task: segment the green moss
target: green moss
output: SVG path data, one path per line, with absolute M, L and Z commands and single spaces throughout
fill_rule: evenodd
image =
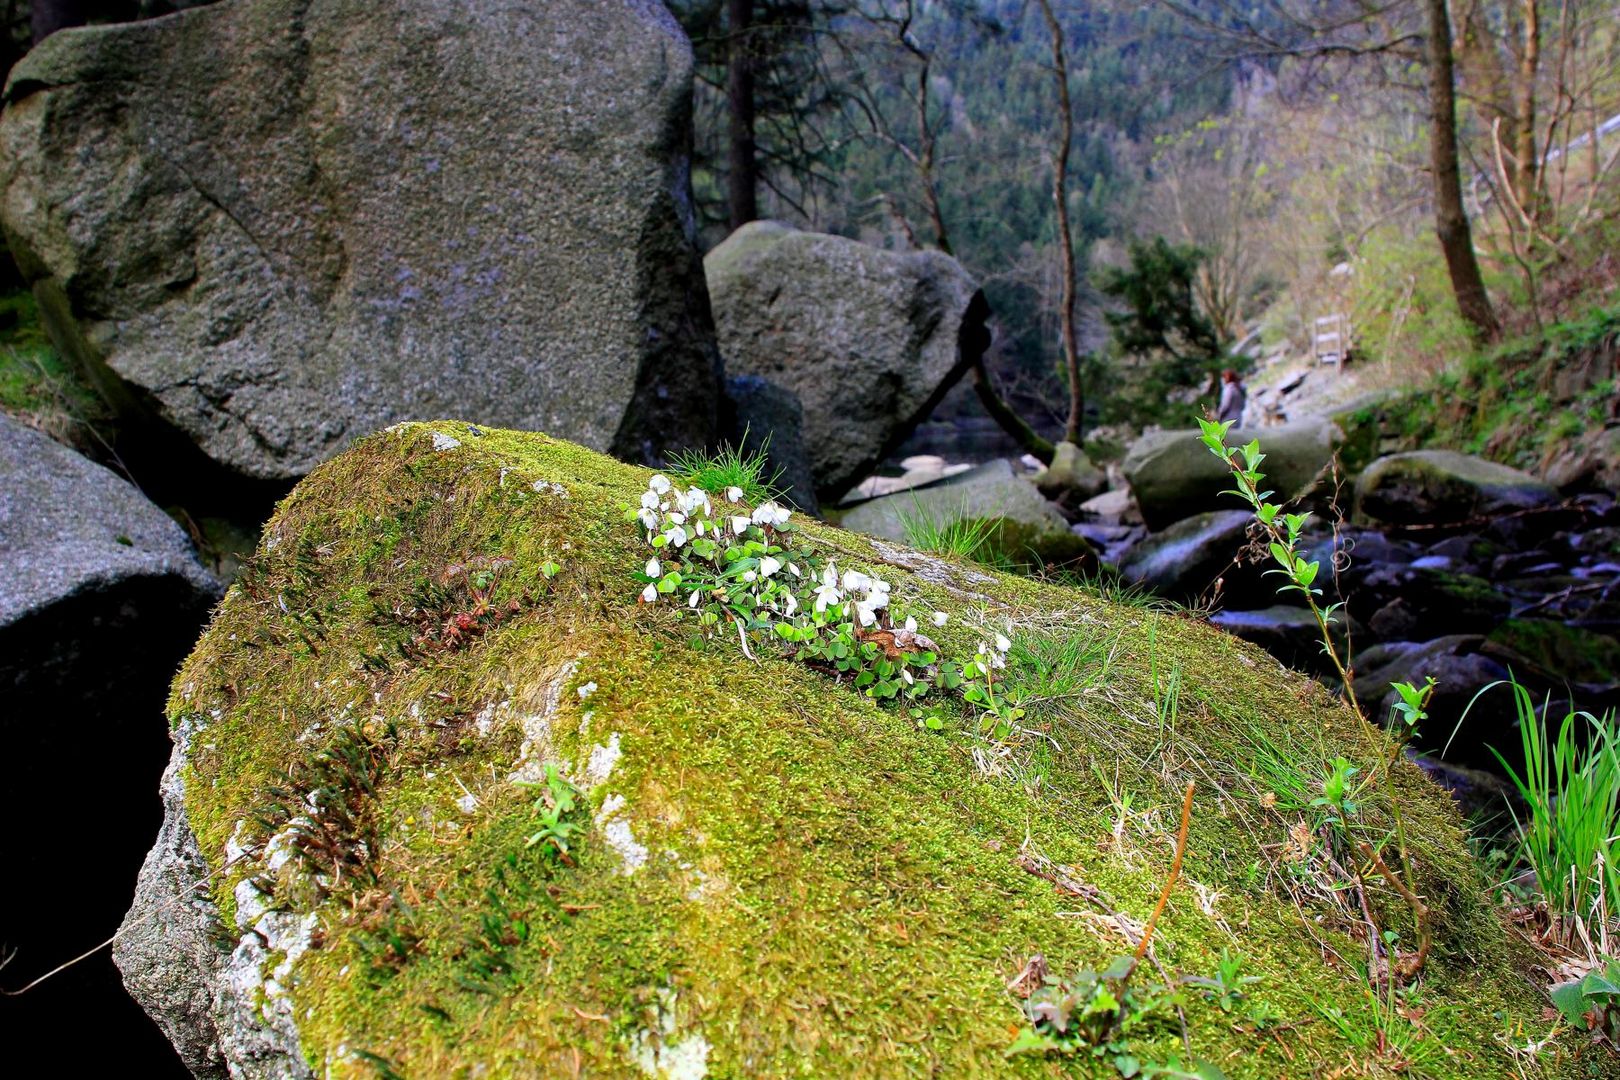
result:
M 1579 435 L 1612 419 L 1615 389 L 1611 356 L 1620 328 L 1620 306 L 1593 307 L 1582 316 L 1480 351 L 1452 350 L 1460 359 L 1425 386 L 1392 396 L 1368 409 L 1337 418 L 1350 434 L 1349 457 L 1342 459 L 1353 469 L 1366 448 L 1394 441 L 1403 450 L 1437 448 L 1458 450 L 1534 473 Z
M 1490 633 L 1489 639 L 1510 648 L 1548 671 L 1560 672 L 1572 681 L 1598 684 L 1611 683 L 1620 677 L 1620 643 L 1611 637 L 1545 619 L 1509 619 Z
M 1238 1078 L 1381 1068 L 1318 1014 L 1315 1003 L 1355 1010 L 1366 1002 L 1351 928 L 1324 904 L 1301 907 L 1276 882 L 1276 852 L 1296 819 L 1267 804 L 1254 734 L 1261 730 L 1307 778 L 1339 754 L 1368 765 L 1386 744 L 1314 684 L 1281 673 L 1260 652 L 1187 619 L 1107 604 L 1094 594 L 927 557 L 823 525 L 805 531 L 841 564 L 879 568 L 901 596 L 954 614 L 939 636 L 947 653 L 969 651 L 984 622 L 1013 619 L 1031 639 L 1088 636 L 1062 686 L 1030 704 L 1031 737 L 1003 750 L 961 732 L 938 735 L 799 664 L 745 660 L 730 639 L 698 640 L 672 610 L 639 606 L 631 573 L 646 557 L 625 517 L 647 474 L 548 437 L 441 423 L 382 432 L 317 470 L 282 503 L 259 550 L 176 681 L 170 712 L 191 731 L 186 805 L 226 918 L 252 860 L 224 866 L 226 840 L 264 836 L 253 815 L 279 777 L 328 743 L 339 724 L 393 723 L 398 737 L 368 805 L 379 836 L 369 879 L 330 885 L 318 907 L 322 943 L 301 958 L 290 984 L 307 1058 L 339 1074 L 368 1075 L 380 1059 L 402 1075 L 637 1075 L 636 1049 L 669 1024 L 676 1046 L 707 1039 L 709 1076 L 1086 1075 L 1090 1059 L 1002 1058 L 1021 1018 L 1007 984 L 1037 952 L 1058 972 L 1102 963 L 1125 948 L 1096 903 L 1144 920 L 1163 881 L 1183 785 L 1199 782 L 1185 875 L 1154 941 L 1161 964 L 1177 975 L 1211 975 L 1223 947 L 1240 955 L 1288 1026 L 1257 1036 L 1197 999 L 1185 1008 L 1192 1047 Z M 1425 1001 L 1452 1009 L 1434 1076 L 1500 1075 L 1510 1068 L 1494 1036 L 1510 1023 L 1546 1029 L 1525 962 L 1482 897 L 1455 808 L 1413 768 L 1397 773 L 1421 889 L 1435 909 L 1438 941 L 1424 981 Z M 621 755 L 589 795 L 599 821 L 563 864 L 526 845 L 534 796 L 508 781 L 526 741 L 582 783 L 615 745 Z M 466 638 L 424 632 L 477 604 L 463 571 L 504 559 L 484 599 L 507 615 Z M 1022 867 L 1038 856 L 1095 889 L 1095 904 Z M 1139 1043 L 1144 1060 L 1177 1051 L 1180 1032 L 1168 1021 Z M 1153 705 L 1172 670 L 1185 688 L 1173 723 Z M 1386 925 L 1400 925 L 1400 902 L 1378 889 L 1371 900 Z M 1365 813 L 1371 830 L 1387 828 L 1390 810 L 1371 797 Z M 436 452 L 433 432 L 461 443 Z
M 52 346 L 42 326 L 34 297 L 27 291 L 0 296 L 0 409 L 67 441 L 81 444 L 108 430 L 110 414 L 104 402 L 70 364 L 66 363 Z

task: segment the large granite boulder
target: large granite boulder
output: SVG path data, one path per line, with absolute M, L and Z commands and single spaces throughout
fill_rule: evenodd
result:
M 1242 505 L 1235 497 L 1221 494 L 1232 486 L 1231 475 L 1200 441 L 1197 430 L 1170 430 L 1144 434 L 1130 449 L 1121 466 L 1147 527 L 1156 531 L 1192 515 Z M 1263 466 L 1267 488 L 1274 491 L 1273 501 L 1288 502 L 1311 493 L 1327 472 L 1333 460 L 1339 430 L 1330 422 L 1314 420 L 1261 430 L 1233 429 L 1227 435 L 1228 446 L 1242 445 L 1258 437 L 1266 456 Z
M 728 374 L 756 374 L 794 391 L 804 406 L 807 438 L 819 496 L 825 502 L 835 502 L 905 440 L 988 344 L 987 307 L 976 284 L 954 259 L 937 252 L 894 253 L 840 237 L 799 231 L 777 222 L 760 221 L 743 226 L 707 255 L 704 262 L 719 343 Z
M 1449 450 L 1425 450 L 1389 455 L 1374 462 L 1357 477 L 1355 511 L 1360 520 L 1385 527 L 1489 526 L 1500 528 L 1505 518 L 1558 504 L 1558 493 L 1552 486 L 1516 469 Z
M 713 439 L 720 384 L 688 196 L 691 48 L 658 0 L 455 3 L 448 0 L 235 0 L 152 21 L 54 34 L 11 71 L 0 128 L 0 219 L 58 343 L 122 406 L 180 430 L 214 459 L 250 477 L 295 478 L 360 435 L 403 418 L 471 412 L 491 422 L 545 430 L 633 459 Z
M 198 562 L 183 531 L 130 484 L 99 465 L 0 414 L 0 725 L 7 774 L 0 786 L 0 860 L 8 883 L 0 892 L 0 955 L 15 953 L 4 974 L 8 988 L 18 987 L 111 936 L 130 898 L 143 854 L 157 833 L 162 813 L 155 793 L 169 745 L 162 711 L 167 681 L 195 639 L 220 589 Z M 76 1067 L 94 1075 L 128 1071 L 160 1076 L 175 1068 L 173 1053 L 124 992 L 104 952 L 3 1005 L 8 1057 L 22 1072 L 50 1073 L 64 1059 L 60 1032 L 94 1015 L 99 1037 L 70 1052 Z
M 792 534 L 795 550 L 889 582 L 889 608 L 917 613 L 943 664 L 959 663 L 998 632 L 1012 638 L 994 687 L 1024 706 L 1016 729 L 986 736 L 980 709 L 949 691 L 885 704 L 828 663 L 800 663 L 776 633 L 724 622 L 706 635 L 679 597 L 640 601 L 647 535 L 627 512 L 649 488 L 648 473 L 539 435 L 435 422 L 372 436 L 306 478 L 268 524 L 253 574 L 234 585 L 174 685 L 170 711 L 177 737 L 166 829 L 146 868 L 117 956 L 133 990 L 178 1035 L 196 1066 L 246 1078 L 318 1075 L 684 1077 L 1049 1076 L 1087 1070 L 1089 1056 L 1007 1056 L 1044 969 L 1061 978 L 1130 952 L 1171 863 L 1165 832 L 1196 780 L 1186 863 L 1132 990 L 1181 998 L 1131 1029 L 1131 1052 L 1145 1062 L 1210 1058 L 1233 1080 L 1327 1071 L 1362 1054 L 1359 1034 L 1319 1020 L 1323 1009 L 1366 1010 L 1366 979 L 1339 958 L 1358 954 L 1361 913 L 1323 889 L 1301 896 L 1254 876 L 1295 832 L 1310 781 L 1340 755 L 1366 770 L 1391 756 L 1388 743 L 1323 690 L 1215 629 L 1080 590 L 964 566 L 810 521 Z M 1447 1080 L 1512 1072 L 1504 1026 L 1539 1023 L 1544 999 L 1478 880 L 1455 808 L 1408 764 L 1394 765 L 1416 888 L 1434 914 L 1423 1003 L 1448 1021 L 1432 1073 Z M 1183 973 L 1211 972 L 1241 926 L 1247 996 L 1276 1011 L 1276 1025 L 1237 1024 Z M 1392 891 L 1369 887 L 1375 918 L 1410 925 Z M 1142 811 L 1120 829 L 1098 769 Z M 1184 688 L 1178 717 L 1152 720 L 1168 677 Z M 1311 873 L 1334 873 L 1325 853 L 1296 856 Z M 1376 792 L 1364 814 L 1386 828 Z

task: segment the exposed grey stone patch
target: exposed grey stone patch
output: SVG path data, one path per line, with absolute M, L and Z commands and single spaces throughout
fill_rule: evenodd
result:
M 191 730 L 185 722 L 174 732 L 175 747 L 162 780 L 164 819 L 160 835 L 141 869 L 131 909 L 123 921 L 113 945 L 113 956 L 128 990 L 170 1039 L 184 1064 L 198 1077 L 223 1078 L 229 1074 L 220 1047 L 214 1008 L 215 988 L 229 956 L 219 943 L 225 930 L 207 887 L 208 868 L 185 817 L 182 767 Z
M 961 598 L 988 602 L 992 599 L 984 594 L 965 589 L 958 582 L 965 581 L 970 584 L 995 584 L 996 578 L 965 568 L 953 566 L 926 554 L 874 540 L 873 547 L 884 560 L 912 571 L 925 581 L 946 588 Z
M 627 458 L 656 457 L 669 446 L 704 446 L 715 434 L 721 383 L 689 196 L 691 46 L 659 0 L 480 0 L 235 0 L 149 21 L 83 28 L 48 38 L 11 71 L 0 128 L 0 218 L 55 340 L 128 410 L 177 428 L 214 460 L 250 477 L 296 478 L 358 437 L 404 419 L 470 415 L 484 425 L 540 430 Z

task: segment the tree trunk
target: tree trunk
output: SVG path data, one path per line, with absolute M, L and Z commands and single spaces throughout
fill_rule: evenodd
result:
M 1539 65 L 1540 39 L 1538 0 L 1522 0 L 1523 38 L 1517 91 L 1516 116 L 1517 129 L 1513 150 L 1517 165 L 1518 201 L 1533 222 L 1538 218 L 1539 198 L 1539 176 L 1535 129 L 1536 123 L 1536 83 Z
M 88 18 L 88 0 L 33 0 L 31 7 L 31 22 L 32 42 L 36 45 L 58 30 L 84 25 Z
M 1059 101 L 1059 137 L 1053 160 L 1053 196 L 1057 219 L 1062 270 L 1061 329 L 1065 368 L 1069 381 L 1070 403 L 1065 440 L 1079 446 L 1082 434 L 1084 395 L 1075 321 L 1077 278 L 1067 200 L 1067 173 L 1071 147 L 1073 119 L 1062 27 L 1056 18 L 1050 0 L 1038 0 L 1050 35 L 1054 78 L 1057 85 Z
M 1470 225 L 1463 205 L 1457 146 L 1452 42 L 1447 0 L 1426 0 L 1428 17 L 1428 40 L 1431 154 L 1437 236 L 1442 248 L 1459 310 L 1477 340 L 1492 341 L 1501 331 L 1484 286 L 1471 236 Z
M 1039 434 L 1001 398 L 994 386 L 982 356 L 972 368 L 973 387 L 986 412 L 1019 444 L 1021 449 L 1047 464 L 1051 464 L 1055 451 L 1054 445 Z
M 730 226 L 733 230 L 757 218 L 758 165 L 755 140 L 755 88 L 754 45 L 752 35 L 753 0 L 727 0 L 728 24 L 727 91 L 728 113 L 728 199 Z

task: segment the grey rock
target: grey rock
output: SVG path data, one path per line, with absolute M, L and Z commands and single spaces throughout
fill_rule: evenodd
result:
M 1359 475 L 1356 482 L 1356 515 L 1362 521 L 1390 527 L 1482 523 L 1519 511 L 1532 510 L 1557 504 L 1558 494 L 1552 487 L 1518 470 L 1452 451 L 1426 449 L 1379 458 Z
M 1620 493 L 1620 425 L 1585 432 L 1557 454 L 1543 470 L 1546 482 L 1562 491 L 1570 492 L 1592 490 Z
M 1158 530 L 1198 513 L 1234 508 L 1242 504 L 1233 496 L 1220 494 L 1233 486 L 1230 471 L 1200 442 L 1197 430 L 1173 430 L 1146 434 L 1132 446 L 1121 466 L 1148 528 Z M 1274 491 L 1272 501 L 1285 503 L 1309 495 L 1323 479 L 1332 462 L 1339 435 L 1337 427 L 1325 421 L 1306 421 L 1262 430 L 1232 429 L 1228 434 L 1227 445 L 1240 445 L 1258 437 L 1266 457 L 1261 467 L 1266 476 L 1265 487 Z
M 1274 605 L 1266 608 L 1251 610 L 1222 610 L 1213 614 L 1209 621 L 1214 625 L 1238 637 L 1258 645 L 1280 661 L 1292 668 L 1324 675 L 1332 674 L 1331 663 L 1324 654 L 1319 627 L 1313 614 L 1304 606 Z M 1342 620 L 1336 638 L 1342 641 Z
M 5 552 L 6 570 L 0 581 L 0 692 L 76 699 L 83 693 L 115 692 L 123 658 L 101 654 L 100 647 L 127 634 L 131 640 L 122 644 L 138 661 L 153 638 L 178 635 L 168 646 L 189 646 L 221 587 L 200 565 L 182 529 L 126 480 L 0 413 L 0 551 Z
M 53 34 L 11 71 L 0 128 L 0 220 L 58 344 L 123 408 L 181 431 L 213 459 L 248 477 L 295 478 L 363 434 L 402 419 L 464 414 L 498 426 L 538 429 L 625 457 L 653 458 L 669 447 L 706 445 L 716 433 L 719 378 L 689 198 L 691 47 L 658 0 L 454 3 L 449 0 L 235 0 L 149 21 Z
M 938 523 L 959 519 L 982 519 L 1005 518 L 1047 533 L 1068 533 L 1069 525 L 1062 515 L 1027 480 L 1014 476 L 1009 462 L 997 460 L 930 486 L 873 499 L 847 510 L 840 523 L 847 529 L 890 540 L 907 541 L 905 520 L 921 516 Z
M 757 376 L 743 375 L 727 377 L 726 425 L 732 445 L 751 455 L 764 455 L 769 472 L 787 500 L 799 509 L 812 514 L 820 513 L 804 430 L 804 412 L 798 397 L 790 390 Z
M 0 929 L 19 949 L 5 975 L 15 986 L 42 975 L 64 959 L 62 943 L 93 943 L 110 936 L 124 912 L 138 869 L 160 826 L 157 786 L 168 752 L 163 706 L 169 675 L 195 641 L 220 590 L 196 559 L 182 530 L 129 483 L 44 436 L 0 414 L 0 658 L 0 738 L 9 767 L 0 791 L 0 817 L 20 825 L 0 831 L 0 864 L 19 886 L 0 889 Z M 143 1023 L 104 951 L 6 1007 L 8 1052 L 14 1061 L 60 1060 L 63 1016 L 94 1016 L 109 1041 Z M 73 1058 L 94 1074 L 116 1069 L 123 1053 L 137 1061 L 142 1049 L 102 1041 L 87 1046 Z
M 1121 488 L 1104 492 L 1084 501 L 1079 507 L 1081 520 L 1108 524 L 1131 525 L 1140 523 L 1140 514 L 1128 489 Z
M 224 926 L 206 888 L 208 869 L 184 813 L 183 752 L 189 732 L 176 731 L 174 751 L 160 783 L 165 813 L 162 828 L 140 871 L 133 902 L 114 941 L 113 956 L 131 996 L 138 1000 L 174 1045 L 186 1067 L 199 1077 L 220 1078 L 228 1076 L 214 1013 L 215 987 L 226 965 L 227 953 L 218 943 Z
M 1481 688 L 1508 677 L 1508 667 L 1483 651 L 1485 639 L 1478 635 L 1451 635 L 1401 648 L 1389 647 L 1375 657 L 1370 649 L 1357 660 L 1352 686 L 1367 717 L 1386 721 L 1398 696 L 1391 686 L 1396 680 L 1422 686 L 1426 677 L 1434 677 L 1438 682 L 1427 709 L 1430 717 L 1419 731 L 1418 747 L 1438 751 L 1451 743 L 1445 759 L 1471 766 L 1491 768 L 1495 762 L 1486 745 L 1506 750 L 1518 744 L 1512 697 L 1501 687 L 1474 700 Z
M 1253 586 L 1259 581 L 1259 573 L 1234 562 L 1247 545 L 1247 530 L 1254 517 L 1246 511 L 1228 510 L 1200 514 L 1178 522 L 1162 532 L 1150 534 L 1126 554 L 1119 569 L 1123 578 L 1179 602 L 1194 602 L 1211 598 L 1217 578 L 1222 581 L 1222 602 L 1250 606 L 1271 602 Z
M 841 237 L 798 231 L 780 223 L 760 221 L 743 226 L 707 255 L 705 266 L 718 340 L 728 373 L 760 376 L 796 392 L 805 411 L 805 434 L 820 500 L 832 504 L 897 448 L 983 350 L 989 338 L 983 323 L 989 311 L 976 284 L 954 259 L 937 252 L 892 253 Z

